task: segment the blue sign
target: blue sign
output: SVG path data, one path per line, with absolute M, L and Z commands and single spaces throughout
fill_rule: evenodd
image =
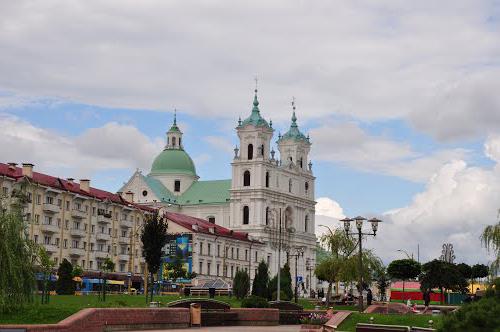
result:
M 297 276 L 296 278 L 296 282 L 299 283 L 303 283 L 303 277 L 301 276 Z

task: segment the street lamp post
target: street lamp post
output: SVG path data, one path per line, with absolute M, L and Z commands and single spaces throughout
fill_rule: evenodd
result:
M 309 297 L 311 297 L 312 291 L 311 293 L 312 281 L 312 271 L 313 271 L 315 266 L 314 265 L 314 259 L 311 258 L 307 258 L 306 261 L 306 270 L 309 271 Z
M 362 271 L 363 267 L 362 256 L 362 239 L 363 235 L 368 236 L 375 236 L 378 228 L 378 224 L 381 220 L 374 218 L 368 220 L 371 224 L 373 233 L 362 233 L 363 222 L 367 220 L 366 218 L 359 216 L 353 219 L 345 218 L 340 221 L 344 223 L 344 230 L 347 236 L 351 235 L 353 236 L 358 235 L 358 241 L 359 257 L 358 261 L 359 279 L 359 294 L 358 301 L 359 311 L 362 312 L 363 310 L 363 294 L 362 296 L 363 288 L 363 278 Z M 351 228 L 350 225 L 351 221 L 355 221 L 357 232 L 350 232 Z
M 407 257 L 409 259 L 413 260 L 413 254 L 412 252 L 411 257 L 406 250 L 402 249 L 399 249 L 396 251 L 404 253 Z
M 295 259 L 295 295 L 294 300 L 295 298 L 295 303 L 298 303 L 298 276 L 297 272 L 298 268 L 298 259 L 299 257 L 303 257 L 304 252 L 304 248 L 300 247 L 296 247 L 295 249 L 294 247 L 295 253 L 293 254 L 289 254 L 289 257 L 294 257 Z

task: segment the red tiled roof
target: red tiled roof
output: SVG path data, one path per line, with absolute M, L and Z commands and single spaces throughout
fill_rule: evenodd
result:
M 33 177 L 29 178 L 22 175 L 22 168 L 9 166 L 8 164 L 0 163 L 0 176 L 4 176 L 9 177 L 17 181 L 24 179 L 27 179 L 31 182 L 56 189 L 69 192 L 83 196 L 94 198 L 101 200 L 108 200 L 114 203 L 122 205 L 132 206 L 132 207 L 146 211 L 156 211 L 154 209 L 129 202 L 122 198 L 120 195 L 91 187 L 88 193 L 80 188 L 80 184 L 56 177 L 37 172 L 33 172 Z
M 171 212 L 166 212 L 167 219 L 171 221 L 196 233 L 210 234 L 230 238 L 241 241 L 251 242 L 255 242 L 262 243 L 255 240 L 250 240 L 248 237 L 248 233 L 242 232 L 233 231 L 219 225 L 211 223 L 208 221 L 203 219 L 190 216 L 183 214 Z M 215 229 L 215 233 L 211 233 L 209 229 L 213 227 Z M 198 225 L 198 230 L 193 230 L 193 225 Z

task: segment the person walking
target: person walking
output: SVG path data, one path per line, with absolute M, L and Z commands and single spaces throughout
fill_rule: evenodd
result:
M 367 301 L 367 305 L 370 306 L 372 304 L 373 296 L 371 289 L 368 289 L 367 292 L 367 297 L 366 295 Z
M 423 298 L 425 307 L 423 313 L 426 313 L 429 308 L 430 300 L 430 289 L 426 289 L 423 294 Z

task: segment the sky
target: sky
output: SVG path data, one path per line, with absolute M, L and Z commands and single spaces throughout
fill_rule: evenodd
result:
M 327 229 L 318 225 L 340 226 L 339 217 L 361 215 L 383 219 L 377 238 L 368 238 L 364 246 L 373 249 L 386 262 L 405 256 L 396 250 L 403 249 L 424 261 L 439 257 L 443 243 L 453 243 L 457 262 L 487 263 L 490 258 L 478 239 L 483 226 L 497 222 L 500 201 L 500 1 L 249 1 L 112 1 L 76 0 L 0 1 L 0 162 L 33 162 L 36 170 L 63 177 L 90 178 L 93 186 L 116 192 L 137 167 L 147 173 L 153 159 L 165 145 L 165 136 L 177 108 L 179 126 L 184 133 L 184 143 L 202 179 L 231 178 L 230 163 L 238 142 L 234 129 L 239 119 L 249 116 L 257 76 L 261 116 L 273 122 L 276 139 L 279 132 L 284 133 L 290 125 L 292 96 L 296 99 L 298 123 L 302 132 L 311 136 L 313 170 L 316 177 L 316 215 L 317 235 Z

